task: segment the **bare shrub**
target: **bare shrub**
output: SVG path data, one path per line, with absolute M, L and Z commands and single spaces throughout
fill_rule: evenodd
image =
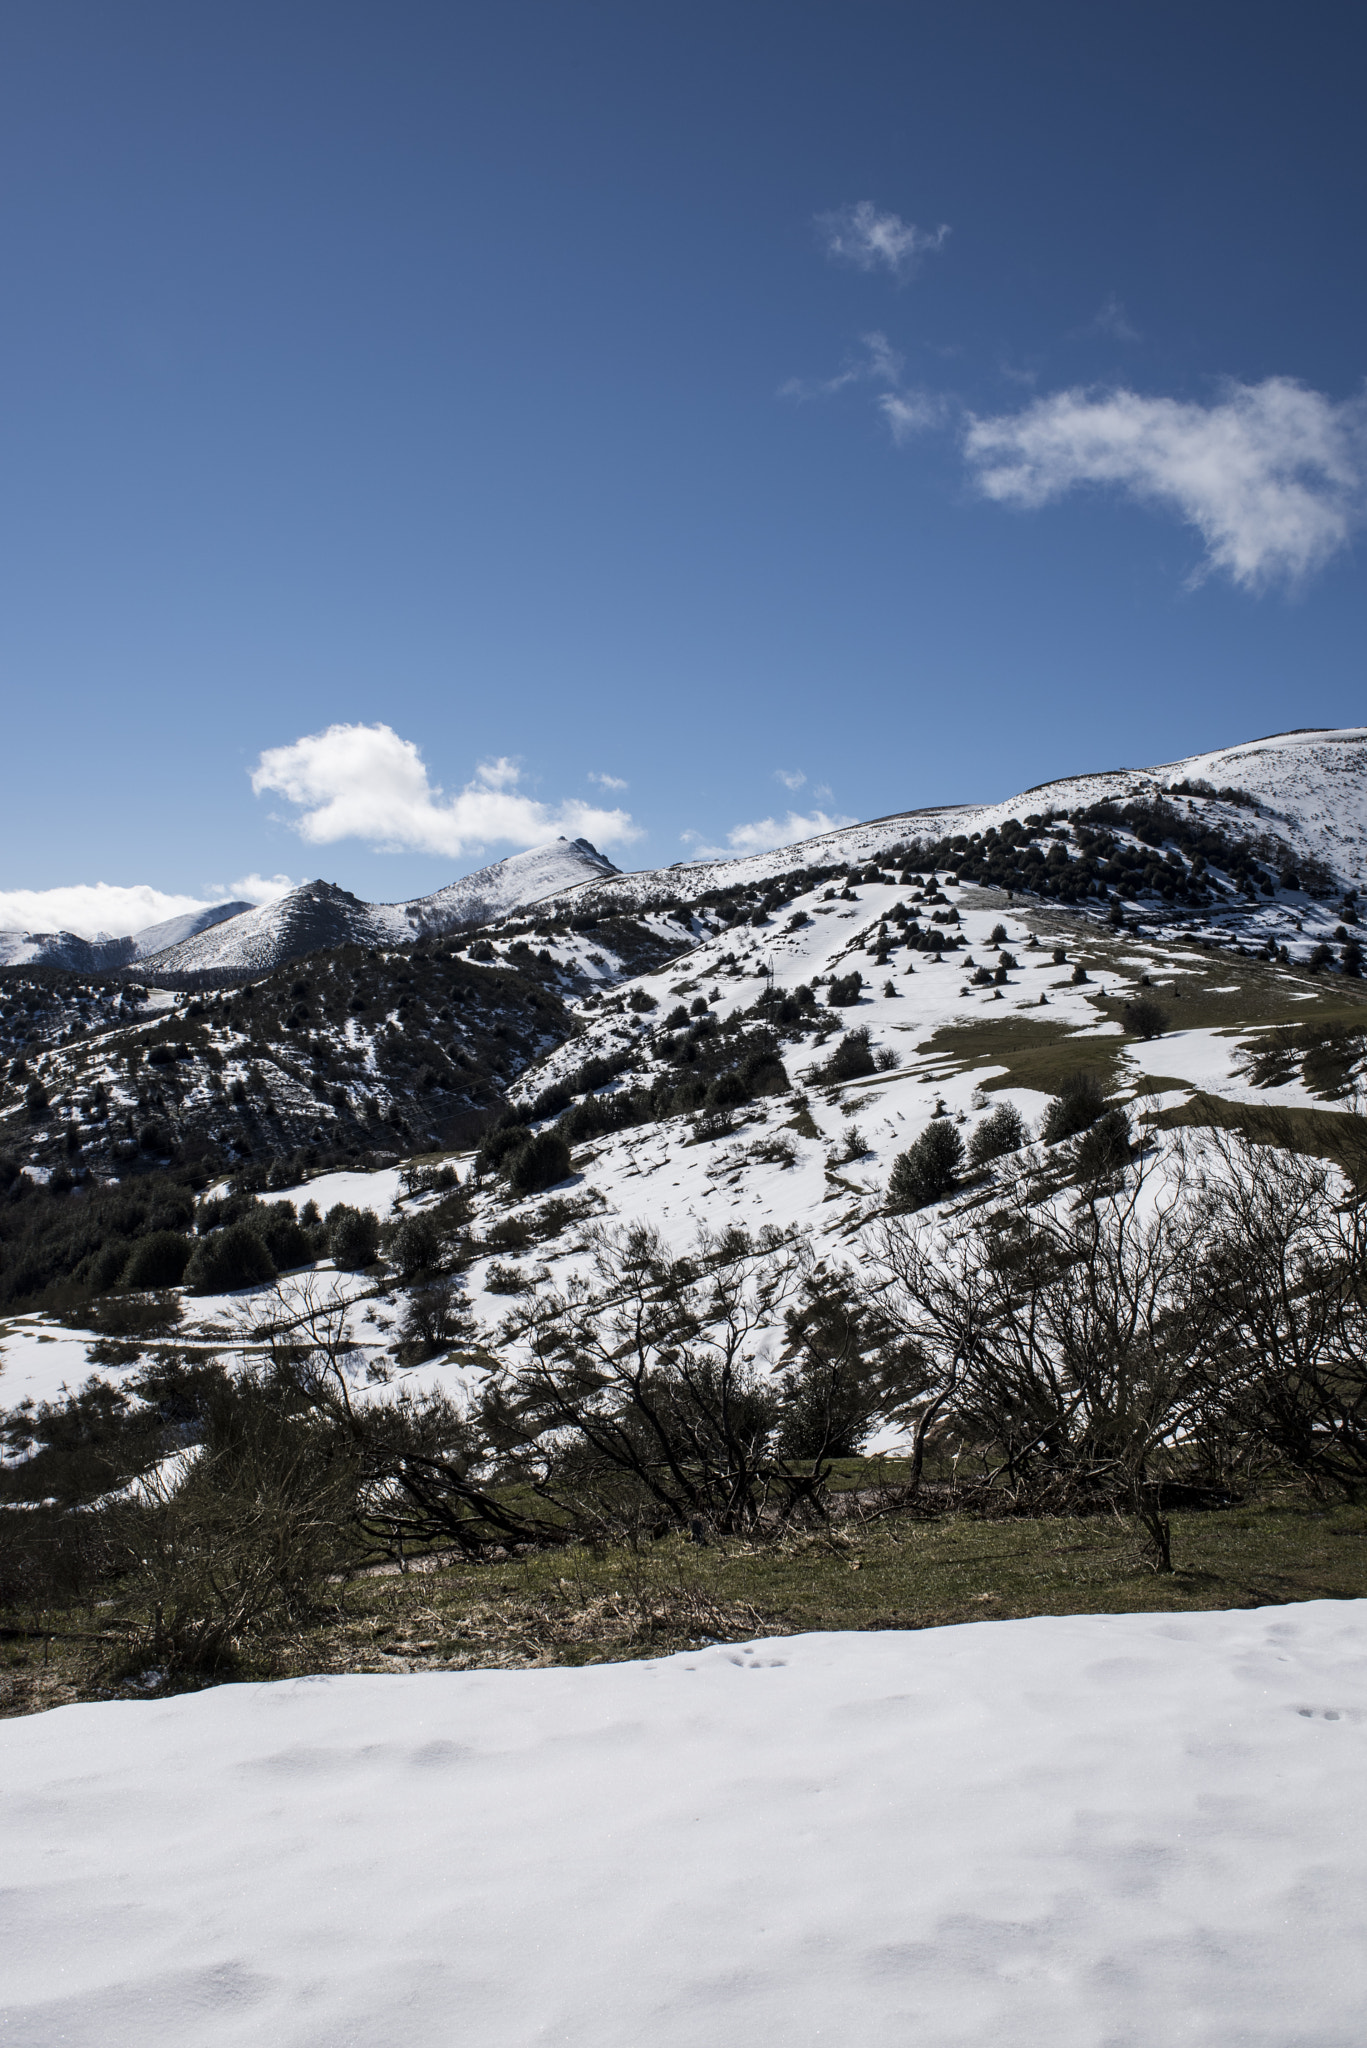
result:
M 1206 1239 L 1204 1280 L 1219 1308 L 1216 1390 L 1234 1419 L 1315 1484 L 1337 1486 L 1355 1497 L 1367 1484 L 1367 1218 L 1362 1197 L 1334 1163 L 1222 1131 L 1207 1135 L 1200 1213 Z
M 1036 1511 L 1077 1511 L 1096 1504 L 1126 1509 L 1140 1520 L 1157 1570 L 1171 1569 L 1170 1534 L 1161 1491 L 1174 1453 L 1209 1402 L 1213 1307 L 1199 1276 L 1200 1221 L 1180 1171 L 1155 1188 L 1142 1166 L 1130 1179 L 1068 1207 L 1035 1199 L 1029 1174 L 1015 1175 L 1003 1202 L 935 1223 L 919 1219 L 893 1220 L 884 1229 L 878 1262 L 884 1302 L 928 1361 L 929 1377 L 919 1408 L 952 1426 L 961 1444 L 974 1448 L 985 1485 Z
M 103 1526 L 112 1556 L 124 1572 L 120 1604 L 126 1617 L 125 1670 L 154 1667 L 170 1680 L 217 1675 L 232 1668 L 247 1645 L 307 1617 L 328 1574 L 341 1564 L 355 1501 L 358 1463 L 346 1440 L 303 1401 L 286 1403 L 260 1380 L 249 1376 L 224 1382 L 208 1412 L 203 1443 L 197 1450 L 155 1469 L 103 1512 Z
M 544 1291 L 503 1332 L 526 1360 L 510 1376 L 510 1415 L 516 1410 L 515 1440 L 539 1467 L 537 1485 L 612 1525 L 658 1516 L 676 1527 L 699 1520 L 726 1532 L 756 1531 L 767 1518 L 783 1523 L 813 1501 L 812 1480 L 773 1455 L 776 1391 L 758 1377 L 751 1359 L 760 1332 L 777 1321 L 807 1262 L 806 1246 L 768 1230 L 753 1242 L 741 1231 L 700 1235 L 688 1257 L 676 1258 L 658 1234 L 644 1225 L 589 1234 L 593 1279 L 560 1292 Z

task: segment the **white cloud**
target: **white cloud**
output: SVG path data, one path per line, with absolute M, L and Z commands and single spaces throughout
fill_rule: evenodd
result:
M 244 900 L 258 906 L 277 900 L 299 884 L 283 873 L 268 878 L 254 872 L 229 883 L 222 900 Z
M 786 770 L 781 768 L 774 771 L 774 778 L 791 791 L 797 791 L 805 785 L 807 778 L 804 772 L 799 770 Z
M 1344 546 L 1359 515 L 1364 469 L 1364 408 L 1361 400 L 1338 404 L 1288 378 L 1270 378 L 1255 386 L 1234 384 L 1220 401 L 1208 406 L 1140 395 L 1125 389 L 1096 393 L 1075 389 L 1037 400 L 1018 414 L 971 421 L 965 440 L 965 453 L 985 494 L 999 502 L 1038 508 L 1083 483 L 1116 487 L 1136 498 L 1169 506 L 1199 531 L 1209 563 L 1248 589 L 1278 579 L 1297 580 L 1323 564 Z
M 570 799 L 553 808 L 516 789 L 520 771 L 505 757 L 482 765 L 471 782 L 449 798 L 430 780 L 417 746 L 384 725 L 339 725 L 263 753 L 251 778 L 255 793 L 274 792 L 301 809 L 293 828 L 310 844 L 329 844 L 347 838 L 364 839 L 380 850 L 413 849 L 455 858 L 494 842 L 529 848 L 561 834 L 586 837 L 599 845 L 621 844 L 641 836 L 627 812 L 601 809 Z
M 604 789 L 617 792 L 626 790 L 629 785 L 625 780 L 606 774 L 589 772 L 586 779 L 591 782 L 597 784 Z
M 781 820 L 770 818 L 737 826 L 727 833 L 728 847 L 741 853 L 756 853 L 804 840 L 856 823 L 854 818 L 816 810 L 805 816 L 791 811 Z
M 924 230 L 892 213 L 880 213 L 872 202 L 864 199 L 855 205 L 816 215 L 816 223 L 824 238 L 827 254 L 867 272 L 881 266 L 900 279 L 909 276 L 923 252 L 939 250 L 951 231 L 943 224 L 933 232 Z
M 946 407 L 943 400 L 928 392 L 885 392 L 877 402 L 895 440 L 899 445 L 914 435 L 941 425 L 946 417 Z
M 705 845 L 700 834 L 685 831 L 681 836 L 685 843 L 691 844 L 696 857 L 710 859 L 757 854 L 785 846 L 856 823 L 853 817 L 831 815 L 817 809 L 807 817 L 790 811 L 783 819 L 769 818 L 739 825 L 727 833 L 725 846 Z
M 226 885 L 214 885 L 206 894 L 195 896 L 163 891 L 148 885 L 77 884 L 38 890 L 0 891 L 0 929 L 39 932 L 69 931 L 87 939 L 127 936 L 179 916 L 201 911 L 231 900 L 260 904 L 275 900 L 296 885 L 284 874 L 266 878 L 254 873 Z
M 208 907 L 200 898 L 165 892 L 148 885 L 125 886 L 98 883 L 61 886 L 40 890 L 13 890 L 0 892 L 0 928 L 36 932 L 70 931 L 84 938 L 124 936 L 179 915 Z

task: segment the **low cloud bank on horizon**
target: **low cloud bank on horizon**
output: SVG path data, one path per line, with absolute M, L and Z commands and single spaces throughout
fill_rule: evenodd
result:
M 127 936 L 182 915 L 197 912 L 231 900 L 257 905 L 276 900 L 296 884 L 283 873 L 269 878 L 251 873 L 211 893 L 199 897 L 162 891 L 150 885 L 72 884 L 37 890 L 0 890 L 0 929 L 36 932 L 68 931 L 86 939 Z
M 628 812 L 571 799 L 549 806 L 517 788 L 522 772 L 506 757 L 481 764 L 472 780 L 449 798 L 429 778 L 419 747 L 382 722 L 373 725 L 335 724 L 324 731 L 263 752 L 251 777 L 254 792 L 279 794 L 299 810 L 288 822 L 304 841 L 320 845 L 357 837 L 379 851 L 417 851 L 457 858 L 496 843 L 528 848 L 559 836 L 586 837 L 600 847 L 632 843 L 643 835 Z M 608 787 L 621 786 L 606 776 L 597 778 Z

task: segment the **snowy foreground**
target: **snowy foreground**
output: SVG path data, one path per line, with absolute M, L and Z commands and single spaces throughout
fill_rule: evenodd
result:
M 1249 1612 L 1027 1620 L 908 1633 L 810 1635 L 600 1668 L 342 1678 L 226 1688 L 162 1703 L 75 1706 L 1 1725 L 0 2038 L 6 2044 L 311 2048 L 744 2047 L 821 2042 L 1072 2048 L 1358 2048 L 1367 2029 L 1367 1603 L 1322 1603 Z

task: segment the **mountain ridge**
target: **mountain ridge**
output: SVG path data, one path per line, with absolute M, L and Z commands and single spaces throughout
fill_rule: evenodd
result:
M 1367 889 L 1367 727 L 1301 729 L 1140 768 L 1079 772 L 1042 783 L 991 803 L 925 806 L 840 827 L 758 854 L 681 862 L 587 884 L 575 892 L 576 909 L 634 909 L 653 896 L 686 895 L 693 884 L 699 892 L 773 878 L 805 866 L 870 861 L 905 839 L 924 836 L 913 828 L 935 822 L 938 836 L 979 833 L 1042 809 L 1037 799 L 1049 792 L 1060 809 L 1118 800 L 1154 799 L 1175 781 L 1230 784 L 1234 768 L 1240 771 L 1239 793 L 1257 798 L 1263 830 L 1271 824 L 1301 858 L 1321 861 L 1341 884 Z M 1217 796 L 1213 808 L 1223 823 L 1248 833 L 1247 815 L 1238 804 L 1220 804 Z M 1327 775 L 1349 778 L 1331 797 L 1325 786 Z
M 112 936 L 101 934 L 92 940 L 64 929 L 56 932 L 34 932 L 20 929 L 0 931 L 0 966 L 44 964 L 92 974 L 128 966 L 190 940 L 214 926 L 251 911 L 254 905 L 235 899 L 159 922 L 129 935 Z
M 690 860 L 624 873 L 586 840 L 560 838 L 506 857 L 419 898 L 372 904 L 321 878 L 304 883 L 268 905 L 223 904 L 118 940 L 86 941 L 73 934 L 0 934 L 0 965 L 41 963 L 92 972 L 132 968 L 168 985 L 264 973 L 311 952 L 347 943 L 390 947 L 440 937 L 536 908 L 542 916 L 568 918 L 631 913 L 670 901 L 695 902 L 723 887 L 755 885 L 801 868 L 869 862 L 901 844 L 962 836 L 966 841 L 1038 813 L 1087 807 L 1099 803 L 1152 802 L 1177 785 L 1200 786 L 1204 812 L 1216 828 L 1244 840 L 1260 836 L 1302 862 L 1316 864 L 1338 887 L 1367 888 L 1367 727 L 1295 729 L 1141 768 L 1084 771 L 1057 777 L 991 803 L 922 806 L 843 826 L 762 853 Z M 160 945 L 168 929 L 189 924 Z
M 344 944 L 405 945 L 424 937 L 440 936 L 531 905 L 545 896 L 620 872 L 589 841 L 561 838 L 507 857 L 422 897 L 393 903 L 370 903 L 323 879 L 303 883 L 274 902 L 224 922 L 168 948 L 146 962 L 152 977 L 183 974 L 265 972 L 312 951 Z
M 620 871 L 587 840 L 561 838 L 509 856 L 419 898 L 372 904 L 321 878 L 305 881 L 270 903 L 257 906 L 238 899 L 167 920 L 125 936 L 88 939 L 71 932 L 0 931 L 0 966 L 44 965 L 97 974 L 137 966 L 152 975 L 209 972 L 265 972 L 307 952 L 344 943 L 403 945 L 425 936 L 437 936 L 508 913 L 582 882 L 616 875 Z

